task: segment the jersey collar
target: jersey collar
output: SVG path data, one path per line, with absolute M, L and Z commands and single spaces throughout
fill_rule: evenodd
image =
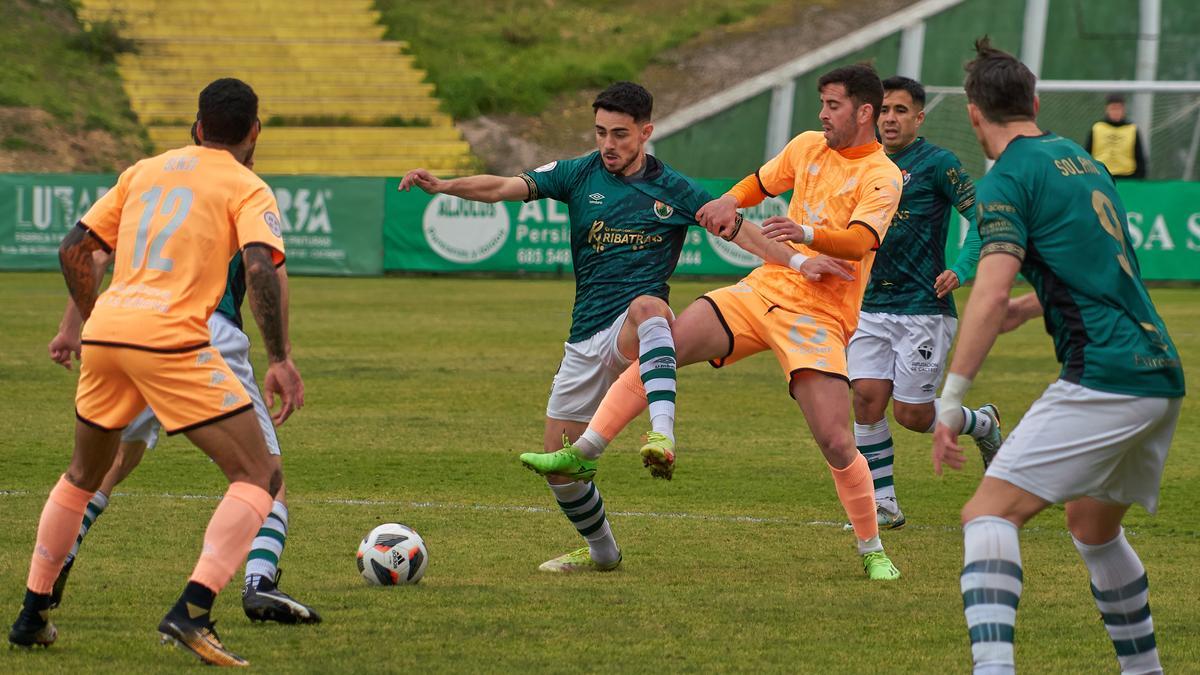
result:
M 873 140 L 865 144 L 835 151 L 843 157 L 851 160 L 860 159 L 866 157 L 882 148 L 882 145 L 877 141 Z

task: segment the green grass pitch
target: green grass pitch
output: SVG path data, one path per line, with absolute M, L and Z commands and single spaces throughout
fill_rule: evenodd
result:
M 936 479 L 929 462 L 929 438 L 896 428 L 896 482 L 909 527 L 883 538 L 903 577 L 897 584 L 868 583 L 861 572 L 830 477 L 772 358 L 765 354 L 722 372 L 700 365 L 680 371 L 680 458 L 674 482 L 652 481 L 635 451 L 645 418 L 616 440 L 603 460 L 598 481 L 626 562 L 611 574 L 560 576 L 537 573 L 536 565 L 581 543 L 541 481 L 518 465 L 517 454 L 539 446 L 546 397 L 569 323 L 571 281 L 395 278 L 357 280 L 302 278 L 293 280 L 293 338 L 308 405 L 280 430 L 291 505 L 291 530 L 282 562 L 284 589 L 319 608 L 326 621 L 318 626 L 251 625 L 241 613 L 236 578 L 214 609 L 224 641 L 262 671 L 578 672 L 775 671 L 815 673 L 956 673 L 969 671 L 970 656 L 958 584 L 962 553 L 958 513 L 982 472 L 975 456 L 965 472 Z M 225 485 L 217 469 L 183 439 L 166 438 L 120 489 L 82 549 L 62 608 L 54 614 L 61 638 L 50 650 L 0 651 L 0 672 L 172 672 L 195 664 L 189 655 L 158 647 L 155 627 L 191 571 L 206 521 Z M 18 610 L 40 508 L 71 452 L 75 376 L 51 364 L 44 348 L 57 325 L 66 291 L 56 274 L 0 274 L 0 388 L 0 604 L 5 630 Z M 1134 507 L 1126 527 L 1149 572 L 1158 642 L 1167 672 L 1200 672 L 1200 620 L 1195 567 L 1200 555 L 1200 427 L 1195 399 L 1187 399 L 1164 479 L 1158 517 Z M 1088 577 L 1065 532 L 1061 508 L 1051 508 L 1021 534 L 1026 580 L 1017 626 L 1017 664 L 1025 673 L 1116 673 L 1114 653 L 1088 591 Z M 1001 339 L 970 395 L 970 403 L 997 402 L 1010 429 L 1057 372 L 1049 340 L 1036 321 Z M 390 520 L 412 525 L 427 539 L 431 558 L 425 579 L 416 587 L 368 588 L 355 571 L 354 550 L 371 527 Z M 1200 305 L 1195 289 L 1160 289 L 1153 292 L 1195 384 Z M 673 294 L 676 310 L 719 282 L 677 282 Z

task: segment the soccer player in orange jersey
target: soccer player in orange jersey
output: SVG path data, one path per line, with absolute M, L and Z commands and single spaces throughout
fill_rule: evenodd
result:
M 183 433 L 215 461 L 231 483 L 207 527 L 199 560 L 181 596 L 159 625 L 164 641 L 173 640 L 210 665 L 248 665 L 223 646 L 213 629 L 210 612 L 215 596 L 231 580 L 270 510 L 282 476 L 272 463 L 247 392 L 210 342 L 206 321 L 221 298 L 231 257 L 242 251 L 252 311 L 259 324 L 269 361 L 264 383 L 268 407 L 279 394 L 282 417 L 303 404 L 303 383 L 288 354 L 277 266 L 284 261 L 278 207 L 268 186 L 248 168 L 260 129 L 255 92 L 242 81 L 221 78 L 200 93 L 198 132 L 204 144 L 173 150 L 140 162 L 121 174 L 115 187 L 98 200 L 60 246 L 60 263 L 72 297 L 84 319 L 81 371 L 76 398 L 75 452 L 68 469 L 51 492 L 40 519 L 23 608 L 9 634 L 10 643 L 50 645 L 57 637 L 48 615 L 52 586 L 78 533 L 86 505 L 110 467 L 123 429 L 149 404 L 168 433 Z M 115 253 L 113 279 L 97 298 L 92 255 L 97 249 Z
M 861 300 L 876 250 L 900 201 L 901 175 L 874 137 L 883 94 L 881 82 L 870 66 L 855 65 L 836 69 L 819 78 L 823 132 L 804 132 L 793 139 L 779 155 L 698 212 L 699 224 L 725 237 L 742 223 L 735 209 L 757 204 L 767 197 L 794 189 L 787 217 L 772 217 L 763 224 L 763 233 L 774 239 L 789 242 L 796 251 L 790 266 L 764 264 L 737 284 L 712 291 L 687 307 L 672 325 L 679 365 L 708 361 L 720 368 L 760 352 L 772 350 L 787 377 L 791 396 L 796 400 L 834 476 L 837 492 L 854 528 L 865 570 L 871 579 L 897 579 L 899 572 L 885 554 L 878 536 L 872 478 L 867 462 L 857 450 L 851 428 L 845 348 L 857 322 Z M 646 407 L 646 395 L 636 367 L 625 372 L 609 391 L 587 430 L 576 443 L 585 453 L 603 447 Z M 657 466 L 656 476 L 671 477 L 675 459 L 673 446 L 643 449 L 643 462 Z

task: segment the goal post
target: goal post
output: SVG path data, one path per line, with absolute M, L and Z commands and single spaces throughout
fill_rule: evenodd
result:
M 1150 111 L 1149 119 L 1131 119 L 1138 125 L 1147 157 L 1147 178 L 1157 180 L 1195 180 L 1200 178 L 1200 107 L 1200 81 L 1067 80 L 1040 80 L 1037 85 L 1040 104 L 1038 119 L 1040 127 L 1083 144 L 1093 124 L 1103 117 L 1106 98 L 1113 93 L 1125 93 L 1130 117 L 1137 107 Z M 954 152 L 974 176 L 982 175 L 985 168 L 984 157 L 967 118 L 965 93 L 961 87 L 927 86 L 926 120 L 920 133 L 931 141 Z M 1147 101 L 1141 106 L 1133 106 L 1135 100 Z

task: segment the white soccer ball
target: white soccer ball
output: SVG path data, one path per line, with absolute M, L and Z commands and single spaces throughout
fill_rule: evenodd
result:
M 423 577 L 428 559 L 427 547 L 420 535 L 413 529 L 399 523 L 389 523 L 377 526 L 362 540 L 357 553 L 357 566 L 360 573 L 369 585 L 395 585 L 416 584 Z

